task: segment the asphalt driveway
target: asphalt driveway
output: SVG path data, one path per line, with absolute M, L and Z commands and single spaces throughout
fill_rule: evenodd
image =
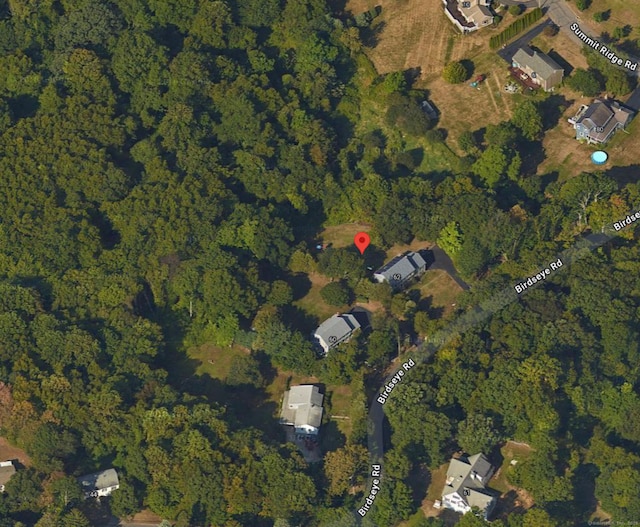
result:
M 498 50 L 496 53 L 510 65 L 512 61 L 513 56 L 520 47 L 527 45 L 537 36 L 543 31 L 546 26 L 552 24 L 551 19 L 545 19 L 539 24 L 511 43 Z

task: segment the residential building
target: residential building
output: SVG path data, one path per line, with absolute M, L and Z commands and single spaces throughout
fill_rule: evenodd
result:
M 103 497 L 108 496 L 115 490 L 119 488 L 119 481 L 117 473 L 115 469 L 111 468 L 109 469 L 77 478 L 81 485 L 85 499 L 95 497 Z
M 6 483 L 8 482 L 15 473 L 16 469 L 12 461 L 4 461 L 0 463 L 0 492 L 4 492 Z
M 291 387 L 284 395 L 282 406 L 280 422 L 281 424 L 294 427 L 294 430 L 297 435 L 309 435 L 314 436 L 318 435 L 323 413 L 323 396 L 320 392 L 318 387 L 313 385 L 301 385 Z
M 481 512 L 486 520 L 497 502 L 496 495 L 490 490 L 485 487 L 493 474 L 494 469 L 488 460 L 481 452 L 472 456 L 465 456 L 458 458 L 452 458 L 447 473 L 447 477 L 443 491 L 442 500 L 442 506 L 460 513 L 465 514 L 475 507 Z
M 490 25 L 493 21 L 493 14 L 490 9 L 490 0 L 443 0 L 445 14 L 458 28 L 462 33 L 466 33 L 478 30 L 482 27 Z
M 573 126 L 576 131 L 576 139 L 583 140 L 593 144 L 600 144 L 608 142 L 615 132 L 620 129 L 624 129 L 633 118 L 634 112 L 623 106 L 619 102 L 609 99 L 596 99 L 589 105 L 582 105 L 576 115 L 567 121 Z
M 527 75 L 533 83 L 546 91 L 551 91 L 563 81 L 564 69 L 548 56 L 543 53 L 533 50 L 527 46 L 523 46 L 517 50 L 512 59 L 512 67 L 521 71 L 521 74 Z
M 378 283 L 388 282 L 394 290 L 398 290 L 404 287 L 409 280 L 425 272 L 428 265 L 424 257 L 418 252 L 407 252 L 394 258 L 374 273 L 373 277 Z
M 314 337 L 322 348 L 325 355 L 332 348 L 350 339 L 354 332 L 361 327 L 360 324 L 354 315 L 350 313 L 344 314 L 336 314 L 324 322 L 315 330 Z

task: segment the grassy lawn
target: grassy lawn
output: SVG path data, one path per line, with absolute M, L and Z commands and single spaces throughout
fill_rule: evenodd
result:
M 446 474 L 448 469 L 449 463 L 445 463 L 435 470 L 431 471 L 431 481 L 429 487 L 427 491 L 426 500 L 432 502 L 432 503 L 441 498 L 446 479 Z
M 369 232 L 371 228 L 368 224 L 350 223 L 326 227 L 320 235 L 321 243 L 329 244 L 335 248 L 340 248 L 354 245 L 354 236 L 359 232 Z
M 579 13 L 581 20 L 581 25 L 585 25 L 593 30 L 595 34 L 600 34 L 604 32 L 612 33 L 616 27 L 622 27 L 628 25 L 635 29 L 626 40 L 637 39 L 640 35 L 638 29 L 640 26 L 640 3 L 635 1 L 623 0 L 599 0 L 591 3 L 591 6 L 580 14 L 573 5 L 574 12 Z M 598 12 L 605 12 L 610 10 L 610 16 L 608 20 L 598 23 L 594 21 L 593 15 Z
M 422 309 L 434 310 L 445 317 L 453 308 L 452 304 L 455 304 L 457 296 L 463 291 L 460 287 L 444 270 L 436 270 L 427 271 L 420 281 L 414 286 L 411 289 L 420 291 L 420 298 L 419 307 Z
M 228 375 L 234 356 L 247 354 L 247 351 L 238 346 L 234 346 L 222 348 L 214 346 L 213 344 L 208 343 L 197 347 L 192 347 L 187 350 L 187 354 L 190 359 L 198 361 L 199 363 L 195 371 L 196 375 L 208 374 L 213 378 L 224 381 Z
M 640 127 L 636 118 L 632 121 L 626 131 L 618 131 L 607 145 L 601 146 L 582 144 L 575 139 L 575 132 L 572 126 L 567 123 L 566 119 L 575 114 L 580 104 L 589 104 L 592 100 L 588 98 L 578 98 L 564 114 L 558 126 L 546 133 L 543 142 L 546 159 L 538 167 L 538 174 L 542 175 L 555 171 L 559 173 L 559 179 L 564 180 L 577 175 L 584 171 L 607 170 L 613 166 L 617 167 L 618 172 L 621 168 L 639 165 L 637 152 L 640 147 Z M 598 168 L 589 160 L 592 152 L 600 149 L 606 150 L 609 155 L 609 161 L 604 165 Z

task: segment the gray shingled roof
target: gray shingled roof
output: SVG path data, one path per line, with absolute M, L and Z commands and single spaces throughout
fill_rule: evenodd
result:
M 512 60 L 517 63 L 528 67 L 537 74 L 536 75 L 544 79 L 549 78 L 557 70 L 563 71 L 563 68 L 552 59 L 546 55 L 533 50 L 527 46 L 523 46 L 516 51 Z
M 356 329 L 360 328 L 360 325 L 355 316 L 350 313 L 344 314 L 337 314 L 322 323 L 315 331 L 315 335 L 322 338 L 327 343 L 330 345 L 334 342 L 338 342 L 343 338 L 348 335 Z
M 483 454 L 479 453 L 469 457 L 464 457 L 457 459 L 452 459 L 447 471 L 447 479 L 448 485 L 445 485 L 443 493 L 444 495 L 456 492 L 472 507 L 477 506 L 483 510 L 490 503 L 493 497 L 485 488 L 489 476 L 494 469 Z M 475 473 L 483 479 L 481 480 L 472 477 Z M 465 488 L 470 492 L 464 492 Z
M 410 252 L 403 255 L 398 256 L 393 259 L 375 272 L 376 275 L 383 275 L 388 282 L 401 282 L 417 270 L 426 268 L 427 264 L 423 257 L 417 252 Z
M 288 424 L 292 424 L 297 427 L 307 425 L 319 428 L 321 423 L 323 410 L 322 406 L 323 396 L 319 391 L 318 386 L 308 385 L 292 386 L 289 391 L 285 392 L 283 402 L 281 414 L 281 422 Z
M 84 492 L 90 492 L 119 485 L 118 475 L 115 469 L 111 468 L 103 471 L 79 477 L 78 480 L 81 484 Z
M 593 127 L 604 127 L 613 116 L 614 112 L 602 101 L 594 101 L 585 112 L 580 120 L 582 122 L 589 121 Z

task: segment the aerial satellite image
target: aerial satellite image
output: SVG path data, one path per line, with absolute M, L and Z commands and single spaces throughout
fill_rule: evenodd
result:
M 0 527 L 616 527 L 640 524 L 640 0 L 0 0 Z

